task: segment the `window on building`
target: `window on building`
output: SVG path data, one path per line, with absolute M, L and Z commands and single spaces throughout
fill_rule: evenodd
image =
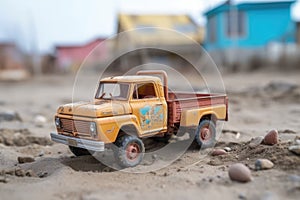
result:
M 240 11 L 234 10 L 232 10 L 226 13 L 226 33 L 229 38 L 233 38 L 245 36 L 246 32 L 246 26 L 245 13 Z
M 208 40 L 212 43 L 216 42 L 217 38 L 217 27 L 216 18 L 214 15 L 212 18 L 211 16 L 208 20 Z
M 143 84 L 139 84 L 135 85 L 133 95 L 133 99 L 138 99 L 153 98 L 157 97 L 156 93 L 155 92 L 154 84 L 152 83 L 141 83 Z

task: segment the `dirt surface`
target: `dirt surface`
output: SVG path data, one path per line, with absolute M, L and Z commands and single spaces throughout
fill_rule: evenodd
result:
M 225 155 L 217 156 L 210 156 L 210 150 L 201 151 L 194 144 L 177 160 L 163 169 L 145 173 L 131 173 L 115 170 L 100 163 L 91 156 L 74 157 L 66 146 L 52 143 L 49 139 L 49 133 L 55 131 L 53 117 L 59 105 L 71 102 L 74 76 L 57 76 L 37 77 L 31 80 L 23 82 L 0 82 L 0 113 L 6 112 L 19 114 L 17 118 L 12 117 L 0 120 L 0 193 L 1 199 L 82 199 L 86 200 L 97 199 L 214 199 L 299 199 L 300 193 L 300 156 L 290 152 L 288 148 L 293 142 L 295 138 L 300 136 L 300 85 L 299 72 L 288 73 L 276 72 L 254 72 L 256 73 L 222 74 L 226 90 L 230 100 L 230 120 L 224 124 L 219 124 L 220 134 L 215 148 L 231 147 L 231 151 Z M 228 176 L 228 166 L 238 162 L 243 163 L 251 169 L 253 180 L 247 183 L 239 183 L 230 180 Z M 249 148 L 249 141 L 256 136 L 263 136 L 273 129 L 277 129 L 279 133 L 279 144 L 271 146 L 261 145 L 255 148 Z M 75 97 L 75 101 L 81 98 L 91 98 L 95 88 L 89 89 L 90 81 L 98 79 L 93 75 L 89 74 L 81 78 L 87 80 Z M 266 158 L 274 162 L 274 167 L 268 170 L 256 171 L 254 167 L 255 160 L 259 158 Z M 19 164 L 18 157 L 33 157 L 34 162 Z M 164 158 L 155 158 L 154 162 L 163 162 Z

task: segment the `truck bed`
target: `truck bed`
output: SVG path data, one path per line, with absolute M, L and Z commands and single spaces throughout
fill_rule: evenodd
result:
M 181 116 L 181 112 L 184 110 L 196 109 L 198 108 L 214 106 L 219 105 L 226 105 L 226 109 L 228 104 L 227 96 L 224 94 L 215 94 L 197 93 L 175 92 L 169 92 L 168 95 L 167 106 L 168 104 L 168 123 L 170 126 L 174 126 L 176 124 L 180 122 Z

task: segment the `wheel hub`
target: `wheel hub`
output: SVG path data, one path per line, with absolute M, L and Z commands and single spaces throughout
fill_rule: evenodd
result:
M 132 161 L 136 159 L 137 159 L 138 156 L 140 152 L 140 148 L 139 147 L 136 143 L 131 143 L 133 144 L 129 144 L 126 150 L 126 154 L 128 159 Z
M 203 127 L 201 130 L 200 135 L 202 140 L 205 141 L 209 140 L 211 137 L 211 133 L 209 127 Z

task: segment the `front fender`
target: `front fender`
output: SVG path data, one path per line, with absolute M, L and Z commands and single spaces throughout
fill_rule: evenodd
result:
M 120 130 L 122 127 L 130 125 L 135 127 L 138 136 L 142 135 L 141 134 L 141 130 L 137 120 L 136 116 L 132 115 L 121 115 L 119 116 L 114 116 L 101 118 L 97 118 L 95 121 L 97 125 L 98 136 L 98 140 L 100 140 L 106 143 L 112 143 L 116 140 Z

